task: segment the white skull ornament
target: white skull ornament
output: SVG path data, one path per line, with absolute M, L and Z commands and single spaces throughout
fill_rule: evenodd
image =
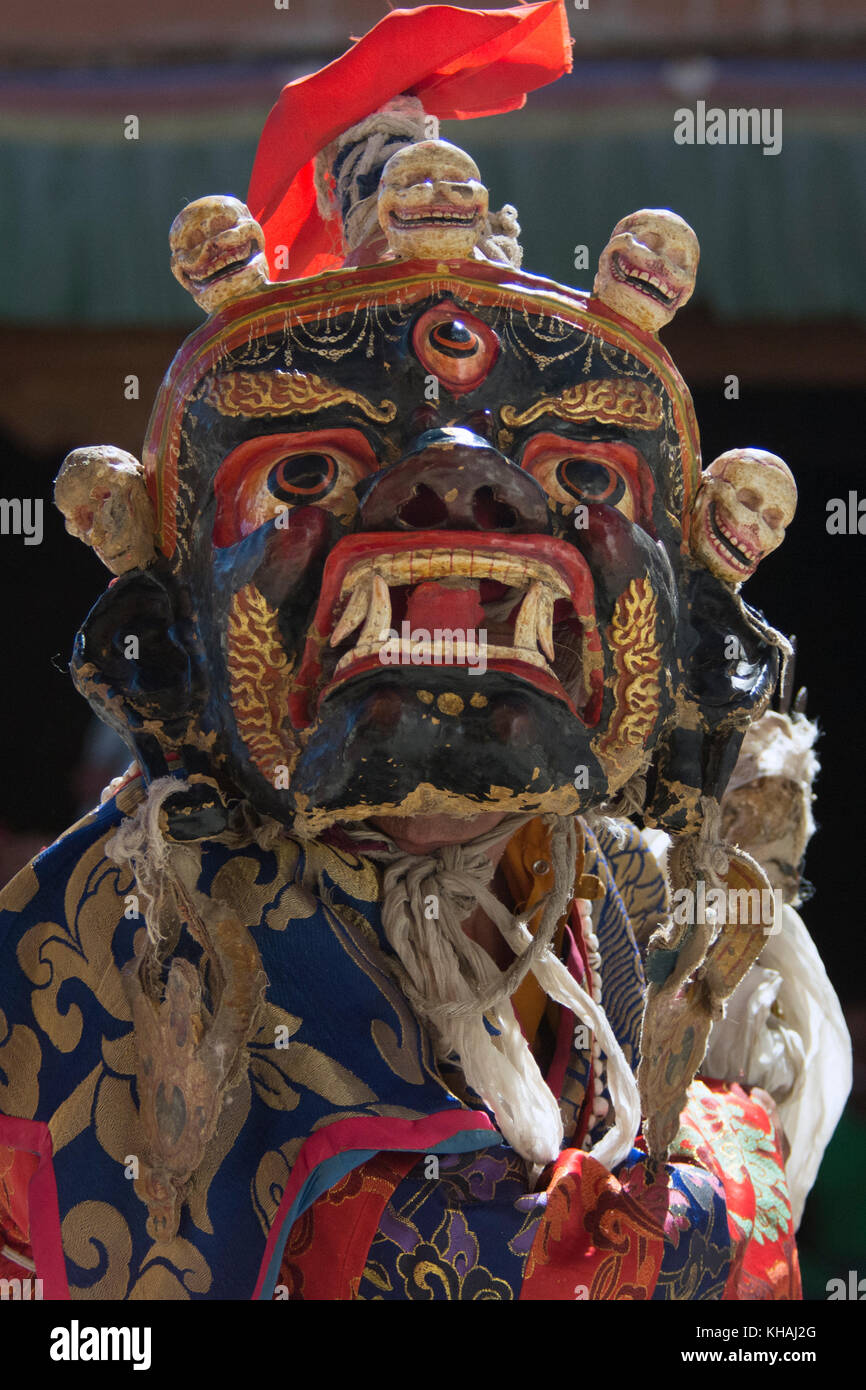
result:
M 428 140 L 407 146 L 392 155 L 384 167 L 379 186 L 378 219 L 392 253 L 401 259 L 418 258 L 471 258 L 486 228 L 489 202 L 487 190 L 481 182 L 478 167 L 467 153 L 446 141 Z
M 601 255 L 592 293 L 610 308 L 642 329 L 655 332 L 671 321 L 678 309 L 688 301 L 694 289 L 700 252 L 696 234 L 684 220 L 671 211 L 644 209 L 631 214 L 617 223 Z
M 264 235 L 260 226 L 252 217 L 247 207 L 239 199 L 225 195 L 215 195 L 199 199 L 187 205 L 172 223 L 169 234 L 172 273 L 206 313 L 212 313 L 234 300 L 257 292 L 266 287 L 269 281 Z
M 690 546 L 696 559 L 726 584 L 738 586 L 754 572 L 759 562 L 780 545 L 796 510 L 797 490 L 793 475 L 782 459 L 768 452 L 753 447 L 729 451 L 715 459 L 703 473 L 691 519 Z
M 152 563 L 155 555 L 154 541 L 155 525 L 153 509 L 145 484 L 143 467 L 135 457 L 111 445 L 79 448 L 66 456 L 56 479 L 54 497 L 56 504 L 65 517 L 67 531 L 91 547 L 113 574 L 120 575 Z

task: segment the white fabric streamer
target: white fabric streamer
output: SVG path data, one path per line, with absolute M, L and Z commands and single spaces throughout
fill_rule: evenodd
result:
M 813 941 L 798 914 L 787 904 L 783 909 L 782 930 L 770 937 L 757 965 L 746 976 L 728 1002 L 725 1018 L 713 1026 L 703 1073 L 760 1087 L 773 1095 L 790 1148 L 786 1171 L 795 1227 L 799 1226 L 807 1196 L 815 1181 L 826 1148 L 840 1118 L 852 1084 L 852 1048 L 841 1007 Z M 769 1012 L 776 1001 L 781 1018 Z
M 799 1226 L 807 1198 L 817 1176 L 823 1155 L 841 1115 L 852 1086 L 853 1070 L 851 1042 L 839 1001 L 810 935 L 797 912 L 787 904 L 783 907 L 781 929 L 770 936 L 759 958 L 729 999 L 724 1017 L 713 1025 L 701 1074 L 761 1088 L 773 1095 L 790 1149 L 786 1171 L 795 1229 Z M 643 831 L 643 836 L 663 867 L 670 838 L 662 831 Z M 811 739 L 804 743 L 805 754 L 811 747 Z

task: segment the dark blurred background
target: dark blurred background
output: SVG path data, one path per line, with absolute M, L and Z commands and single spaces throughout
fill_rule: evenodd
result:
M 806 870 L 817 891 L 803 913 L 842 1000 L 855 1041 L 855 1092 L 808 1204 L 800 1242 L 808 1297 L 824 1298 L 826 1280 L 866 1265 L 866 1213 L 858 1179 L 866 1164 L 866 954 L 861 943 L 860 853 L 866 692 L 861 621 L 866 534 L 828 535 L 827 502 L 855 491 L 862 498 L 866 309 L 866 11 L 860 0 L 591 0 L 586 10 L 567 5 L 575 43 L 573 75 L 529 97 L 525 110 L 492 120 L 445 124 L 442 133 L 473 152 L 497 207 L 507 200 L 519 208 L 526 269 L 587 289 L 612 224 L 636 207 L 672 207 L 695 227 L 703 249 L 696 294 L 662 337 L 693 390 L 706 462 L 730 447 L 755 444 L 783 455 L 797 476 L 801 503 L 785 544 L 747 585 L 745 597 L 798 642 L 796 684 L 808 686 L 808 711 L 822 726 L 815 835 Z M 50 501 L 53 477 L 69 448 L 108 441 L 140 455 L 150 404 L 175 350 L 202 317 L 168 272 L 167 227 L 186 201 L 216 191 L 245 196 L 258 134 L 283 84 L 330 61 L 385 14 L 385 0 L 258 0 L 156 0 L 119 8 L 113 0 L 56 0 L 24 8 L 3 0 L 0 74 L 0 334 L 2 496 L 44 498 L 45 541 L 28 547 L 20 536 L 0 536 L 4 634 L 0 691 L 0 882 L 88 807 L 126 758 L 100 736 L 65 672 L 75 629 L 109 578 L 100 563 L 66 532 Z M 675 110 L 707 106 L 781 109 L 782 152 L 765 156 L 760 146 L 679 146 L 673 140 Z M 587 246 L 589 269 L 575 269 L 575 247 Z M 139 139 L 123 138 L 129 115 L 139 118 Z

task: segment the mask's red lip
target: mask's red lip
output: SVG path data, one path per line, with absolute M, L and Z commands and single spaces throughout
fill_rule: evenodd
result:
M 406 553 L 419 552 L 417 578 L 410 559 L 408 573 L 398 581 L 404 585 L 420 584 L 430 578 L 430 561 L 443 565 L 453 553 L 470 557 L 468 577 L 471 581 L 477 556 L 477 578 L 487 577 L 494 563 L 519 565 L 528 583 L 541 571 L 555 579 L 560 600 L 569 603 L 580 623 L 588 692 L 580 713 L 553 672 L 515 658 L 490 657 L 486 669 L 519 675 L 545 693 L 555 695 L 588 724 L 597 722 L 603 693 L 603 666 L 601 642 L 595 619 L 594 588 L 591 574 L 582 554 L 566 543 L 546 535 L 508 535 L 462 531 L 364 532 L 340 540 L 328 557 L 323 574 L 321 593 L 288 701 L 290 719 L 297 730 L 310 726 L 322 699 L 347 681 L 376 667 L 380 661 L 367 653 L 330 676 L 323 672 L 323 657 L 337 624 L 343 583 L 354 568 L 391 556 L 404 570 Z M 479 692 L 483 687 L 483 675 L 477 674 Z

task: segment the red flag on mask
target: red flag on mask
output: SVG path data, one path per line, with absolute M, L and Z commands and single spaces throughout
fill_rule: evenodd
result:
M 289 266 L 277 278 L 299 278 L 342 264 L 340 221 L 323 219 L 317 207 L 313 160 L 332 140 L 398 95 L 418 97 L 427 113 L 440 119 L 464 119 L 503 113 L 524 106 L 527 93 L 571 71 L 571 43 L 563 0 L 548 0 L 499 10 L 466 10 L 444 4 L 392 11 L 342 56 L 316 73 L 286 85 L 268 117 L 259 142 L 248 195 L 249 209 L 263 227 L 273 275 L 275 247 L 289 248 Z

